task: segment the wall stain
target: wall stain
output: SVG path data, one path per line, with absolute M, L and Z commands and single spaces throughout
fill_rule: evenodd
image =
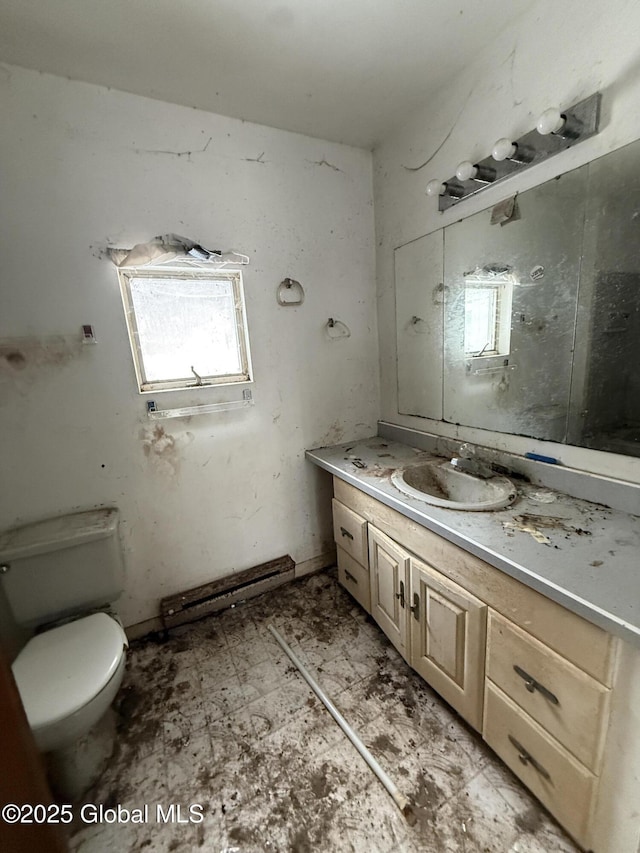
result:
M 27 361 L 26 357 L 22 351 L 18 350 L 12 350 L 4 355 L 6 360 L 13 368 L 18 369 L 23 369 L 27 365 Z
M 47 365 L 62 366 L 77 357 L 82 349 L 82 341 L 79 333 L 77 338 L 63 335 L 39 337 L 8 338 L 0 341 L 0 366 L 5 370 L 22 370 L 28 367 L 39 367 Z
M 145 149 L 134 149 L 136 154 L 142 154 L 165 155 L 174 156 L 178 158 L 186 157 L 190 163 L 192 155 L 206 152 L 212 140 L 210 136 L 203 148 L 177 151 L 171 150 Z
M 319 161 L 306 161 L 314 165 L 316 165 L 320 167 L 325 166 L 337 172 L 343 172 L 343 170 L 333 164 L 329 162 L 324 158 Z
M 141 434 L 143 450 L 144 454 L 157 469 L 162 473 L 173 477 L 178 473 L 182 459 L 182 450 L 194 440 L 193 433 L 187 432 L 178 438 L 166 432 L 163 426 L 157 424 L 152 427 L 144 429 Z
M 7 338 L 0 341 L 0 382 L 5 389 L 10 387 L 23 393 L 36 381 L 52 370 L 64 367 L 79 357 L 84 348 L 80 334 L 76 336 L 66 336 L 62 335 L 37 337 L 38 336 Z
M 329 428 L 327 432 L 320 440 L 320 446 L 327 446 L 339 443 L 344 435 L 344 426 L 336 419 Z

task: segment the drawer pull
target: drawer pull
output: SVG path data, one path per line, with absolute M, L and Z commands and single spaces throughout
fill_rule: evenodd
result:
M 401 607 L 404 609 L 405 607 L 405 593 L 404 582 L 400 580 L 400 592 L 396 594 L 396 598 L 400 600 Z
M 529 765 L 535 769 L 542 777 L 548 781 L 552 781 L 550 775 L 546 769 L 511 735 L 509 734 L 509 740 L 518 752 L 519 760 L 525 765 Z
M 345 569 L 344 573 L 346 579 L 352 582 L 356 585 L 358 585 L 358 581 L 349 571 Z
M 340 527 L 340 529 L 342 536 L 352 540 L 354 539 L 353 535 L 347 530 L 344 527 Z
M 410 610 L 416 620 L 419 621 L 420 615 L 420 601 L 418 593 L 414 593 L 413 598 L 414 604 L 410 608 Z
M 559 700 L 553 693 L 537 681 L 525 671 L 517 665 L 514 665 L 513 670 L 524 680 L 526 689 L 531 693 L 537 690 L 539 692 L 550 702 L 555 705 L 559 705 Z

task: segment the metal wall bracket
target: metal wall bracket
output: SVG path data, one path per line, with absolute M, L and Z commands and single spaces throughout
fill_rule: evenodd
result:
M 96 344 L 97 342 L 94 329 L 91 324 L 82 324 L 82 344 Z
M 277 292 L 277 301 L 280 306 L 287 307 L 300 305 L 304 302 L 305 294 L 302 285 L 296 280 L 289 278 L 285 278 L 278 287 Z
M 599 129 L 601 94 L 595 93 L 561 113 L 567 118 L 566 127 L 572 129 L 563 136 L 561 131 L 544 135 L 534 129 L 513 142 L 517 145 L 518 152 L 526 153 L 527 161 L 515 160 L 495 160 L 491 155 L 477 162 L 478 174 L 481 178 L 461 181 L 455 175 L 444 182 L 448 192 L 438 198 L 439 211 L 444 211 L 468 197 L 474 196 L 486 189 L 495 185 L 597 134 Z
M 147 415 L 150 420 L 158 420 L 185 417 L 190 417 L 194 415 L 206 414 L 230 410 L 243 408 L 254 405 L 251 389 L 243 389 L 243 400 L 205 404 L 187 407 L 171 409 L 159 410 L 156 405 L 155 401 L 147 401 Z
M 325 326 L 328 337 L 333 340 L 340 338 L 345 338 L 350 337 L 351 332 L 347 324 L 340 320 L 332 318 L 329 318 Z

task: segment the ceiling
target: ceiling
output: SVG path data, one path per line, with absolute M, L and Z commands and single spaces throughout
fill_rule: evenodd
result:
M 2 61 L 334 141 L 371 148 L 405 116 L 473 58 L 475 52 L 533 4 L 532 0 L 373 0 L 0 0 L 0 57 Z

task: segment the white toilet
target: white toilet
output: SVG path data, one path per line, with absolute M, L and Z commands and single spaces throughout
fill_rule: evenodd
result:
M 124 580 L 123 560 L 118 533 L 118 509 L 101 509 L 52 518 L 8 531 L 0 536 L 0 579 L 16 623 L 35 632 L 13 662 L 12 669 L 35 740 L 40 750 L 58 752 L 78 742 L 105 714 L 120 687 L 124 673 L 127 638 L 111 607 L 122 592 Z

